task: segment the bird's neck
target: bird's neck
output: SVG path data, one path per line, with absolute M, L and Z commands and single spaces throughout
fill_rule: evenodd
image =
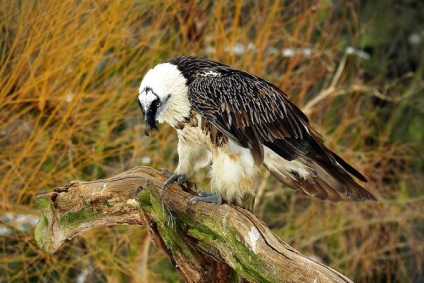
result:
M 169 98 L 167 105 L 165 109 L 157 119 L 158 123 L 167 123 L 174 127 L 179 126 L 177 125 L 186 121 L 190 118 L 191 112 L 191 106 L 189 102 L 187 94 L 175 93 Z

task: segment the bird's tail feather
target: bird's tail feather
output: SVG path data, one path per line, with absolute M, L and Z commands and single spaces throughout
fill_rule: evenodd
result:
M 287 161 L 271 151 L 266 152 L 264 165 L 275 178 L 289 187 L 296 190 L 300 189 L 309 195 L 316 197 L 323 200 L 329 200 L 334 202 L 343 201 L 353 201 L 376 200 L 376 198 L 352 178 L 349 174 L 356 176 L 358 174 L 364 178 L 359 172 L 354 169 L 344 161 L 340 162 L 341 158 L 336 155 L 334 158 L 337 162 L 330 159 L 305 156 L 293 161 Z M 346 168 L 353 169 L 357 174 L 354 174 Z
M 315 158 L 310 160 L 317 175 L 319 183 L 324 182 L 328 184 L 339 193 L 354 201 L 372 200 L 376 201 L 377 199 L 373 195 L 354 180 L 350 174 L 363 181 L 366 181 L 365 177 L 341 158 L 334 153 L 331 152 L 336 160 L 337 162 L 328 159 L 320 158 Z
M 328 151 L 335 160 L 347 171 L 354 176 L 360 180 L 364 182 L 367 182 L 367 179 L 359 172 L 335 153 L 329 150 Z

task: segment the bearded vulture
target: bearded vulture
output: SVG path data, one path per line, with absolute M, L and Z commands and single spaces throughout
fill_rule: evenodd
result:
M 165 183 L 165 187 L 175 181 L 180 184 L 187 182 L 187 178 L 198 169 L 210 165 L 211 193 L 202 193 L 192 199 L 193 202 L 201 201 L 221 204 L 222 200 L 244 206 L 244 198 L 255 195 L 255 177 L 262 165 L 277 179 L 290 188 L 303 191 L 309 195 L 325 200 L 336 202 L 342 200 L 352 201 L 377 200 L 374 196 L 355 181 L 353 177 L 366 182 L 366 178 L 340 157 L 325 146 L 322 137 L 313 129 L 304 113 L 289 100 L 287 95 L 273 84 L 247 72 L 213 61 L 197 57 L 181 56 L 157 65 L 147 72 L 140 85 L 138 98 L 145 122 L 145 135 L 157 129 L 157 123 L 167 123 L 176 129 L 178 136 L 178 149 L 179 161 L 176 170 Z

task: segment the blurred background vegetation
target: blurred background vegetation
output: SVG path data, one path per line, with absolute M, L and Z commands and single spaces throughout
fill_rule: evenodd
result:
M 259 191 L 254 212 L 269 225 L 277 235 L 303 253 L 332 267 L 358 282 L 423 282 L 424 225 L 423 162 L 424 118 L 424 3 L 420 1 L 312 1 L 139 1 L 29 1 L 0 1 L 0 282 L 181 282 L 181 276 L 153 246 L 144 227 L 109 227 L 93 230 L 68 242 L 54 255 L 43 254 L 36 246 L 32 232 L 39 215 L 32 200 L 35 195 L 47 192 L 72 180 L 93 180 L 106 177 L 138 165 L 174 169 L 177 161 L 175 131 L 165 125 L 152 137 L 144 137 L 142 126 L 142 116 L 137 105 L 137 88 L 145 72 L 159 62 L 181 54 L 204 56 L 256 74 L 276 84 L 307 112 L 313 124 L 323 135 L 328 145 L 370 178 L 366 187 L 378 197 L 379 203 L 338 203 L 322 202 L 284 188 L 264 171 L 257 180 Z M 205 172 L 194 177 L 201 186 L 208 187 Z

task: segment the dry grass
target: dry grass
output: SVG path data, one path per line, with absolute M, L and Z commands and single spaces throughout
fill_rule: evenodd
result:
M 93 180 L 145 163 L 157 168 L 174 168 L 176 160 L 176 137 L 174 131 L 164 125 L 154 138 L 144 137 L 136 101 L 138 84 L 146 70 L 158 62 L 182 54 L 205 56 L 249 71 L 270 80 L 287 92 L 297 104 L 303 106 L 329 145 L 369 177 L 368 188 L 379 197 L 379 203 L 339 204 L 323 203 L 282 188 L 265 172 L 258 181 L 259 191 L 256 211 L 278 234 L 303 252 L 314 256 L 359 282 L 388 282 L 411 281 L 421 273 L 423 249 L 422 207 L 424 200 L 418 177 L 411 169 L 417 162 L 418 151 L 413 145 L 397 142 L 391 137 L 399 114 L 394 110 L 386 120 L 381 119 L 372 101 L 375 96 L 387 97 L 387 93 L 381 93 L 377 85 L 391 86 L 382 81 L 364 85 L 361 75 L 361 60 L 353 55 L 345 55 L 343 50 L 361 34 L 356 6 L 350 4 L 340 7 L 325 1 L 254 1 L 250 3 L 218 1 L 211 3 L 204 1 L 138 1 L 3 1 L 0 5 L 0 132 L 0 227 L 7 227 L 10 234 L 0 236 L 0 282 L 30 281 L 67 282 L 83 275 L 89 281 L 174 282 L 181 280 L 171 265 L 153 248 L 144 229 L 137 227 L 115 227 L 92 231 L 69 242 L 56 255 L 44 255 L 35 245 L 31 228 L 18 228 L 16 222 L 5 219 L 4 214 L 39 216 L 31 200 L 35 196 L 74 179 Z M 310 55 L 281 56 L 284 48 L 306 52 L 311 49 Z M 390 99 L 401 102 L 410 99 L 410 93 L 391 93 Z M 243 56 L 234 52 L 244 45 Z M 203 174 L 196 177 L 201 183 Z

